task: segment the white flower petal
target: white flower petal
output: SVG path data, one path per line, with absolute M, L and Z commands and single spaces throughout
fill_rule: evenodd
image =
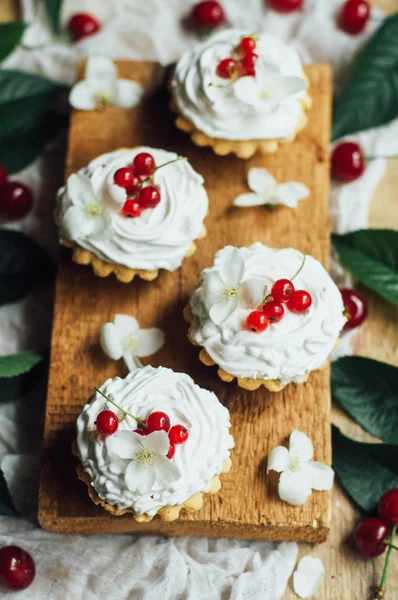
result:
M 258 89 L 258 85 L 255 78 L 250 76 L 246 76 L 238 79 L 233 85 L 233 91 L 237 99 L 246 104 L 252 106 L 257 106 L 258 102 L 258 97 L 259 93 Z
M 69 103 L 74 109 L 81 110 L 94 110 L 96 107 L 96 90 L 88 81 L 84 80 L 75 84 L 72 88 L 69 95 Z
M 296 594 L 301 598 L 307 598 L 315 594 L 325 574 L 325 570 L 322 561 L 318 558 L 314 558 L 308 555 L 300 559 L 297 568 L 293 575 L 293 587 Z
M 227 246 L 223 251 L 219 271 L 222 281 L 228 286 L 234 288 L 238 287 L 244 275 L 244 261 L 241 252 L 238 248 L 231 246 Z
M 133 333 L 137 332 L 139 329 L 139 325 L 137 320 L 132 316 L 127 315 L 123 314 L 116 314 L 114 321 L 115 326 L 121 339 L 125 339 Z
M 108 239 L 112 236 L 112 217 L 110 213 L 102 209 L 101 214 L 97 215 L 90 216 L 89 218 L 92 222 L 92 227 L 91 240 L 102 240 L 104 241 Z
M 222 292 L 225 287 L 222 281 L 219 273 L 215 271 L 211 271 L 205 274 L 202 288 L 203 300 L 209 311 L 212 305 L 218 302 L 222 299 Z
M 238 207 L 247 207 L 260 206 L 265 204 L 264 198 L 253 193 L 245 193 L 247 194 L 242 194 L 235 198 L 233 204 Z
M 112 60 L 108 58 L 104 57 L 97 56 L 88 58 L 86 65 L 85 76 L 86 80 L 93 80 L 97 82 L 101 82 L 104 84 L 103 87 L 107 87 L 107 84 L 112 84 L 117 78 L 117 71 L 116 66 Z
M 290 182 L 279 185 L 276 191 L 275 195 L 277 199 L 277 204 L 282 204 L 291 208 L 297 207 L 299 201 L 307 198 L 310 192 L 308 188 L 304 184 L 297 182 Z
M 248 280 L 243 281 L 240 287 L 240 304 L 242 308 L 249 309 L 253 309 L 257 307 L 264 299 L 267 293 L 267 287 L 264 283 L 264 281 L 258 278 L 246 279 Z
M 286 76 L 287 77 L 280 77 L 273 80 L 268 80 L 267 85 L 263 88 L 264 100 L 265 100 L 275 104 L 279 104 L 288 97 L 305 90 L 307 86 L 306 82 L 303 78 Z
M 137 453 L 143 451 L 143 437 L 131 431 L 116 431 L 113 435 L 109 437 L 108 442 L 113 450 L 120 458 L 129 459 L 133 458 Z
M 162 430 L 160 431 L 155 431 L 149 434 L 144 438 L 142 442 L 146 449 L 153 453 L 159 454 L 165 456 L 168 451 L 170 443 L 167 433 Z
M 121 342 L 120 337 L 114 323 L 107 323 L 100 329 L 100 344 L 103 350 L 107 356 L 114 360 L 119 360 L 123 355 L 123 350 Z
M 181 473 L 179 468 L 170 460 L 166 456 L 158 455 L 154 456 L 154 466 L 156 470 L 156 477 L 162 481 L 167 483 L 171 483 L 177 480 L 181 477 Z
M 313 446 L 312 442 L 308 436 L 302 432 L 298 430 L 294 430 L 290 435 L 289 446 L 289 450 L 291 458 L 299 455 L 300 461 L 311 461 L 313 457 Z
M 125 473 L 125 481 L 127 486 L 130 491 L 136 492 L 140 495 L 144 495 L 150 491 L 156 479 L 156 473 L 153 466 L 142 466 L 139 461 L 132 461 L 128 466 Z
M 334 472 L 332 468 L 320 462 L 316 461 L 312 461 L 310 462 L 304 463 L 301 467 L 302 472 L 309 478 L 310 484 L 312 489 L 320 491 L 324 491 L 331 490 L 333 486 L 334 478 Z
M 85 207 L 92 203 L 97 202 L 90 178 L 82 173 L 78 173 L 76 174 L 72 174 L 68 179 L 67 184 L 68 196 L 73 199 L 73 205 L 83 207 Z
M 290 457 L 289 452 L 287 448 L 282 446 L 277 446 L 270 452 L 267 463 L 267 473 L 271 470 L 275 471 L 279 473 L 285 470 L 289 467 L 290 461 Z
M 138 338 L 138 348 L 135 353 L 136 356 L 141 357 L 146 357 L 151 355 L 157 352 L 164 344 L 165 339 L 165 335 L 163 331 L 157 328 L 149 328 L 140 330 Z
M 239 298 L 237 294 L 236 296 L 230 299 L 221 300 L 213 305 L 210 309 L 209 314 L 212 321 L 217 325 L 219 325 L 223 322 L 234 312 L 237 307 L 239 303 Z
M 143 95 L 143 90 L 141 86 L 136 82 L 125 79 L 118 79 L 116 82 L 116 93 L 114 101 L 115 105 L 122 108 L 131 108 L 135 106 L 140 102 Z
M 271 197 L 275 192 L 277 188 L 277 181 L 267 169 L 263 168 L 251 168 L 248 173 L 248 186 L 254 193 L 263 198 L 263 203 L 266 203 L 269 197 Z
M 301 505 L 305 503 L 307 499 L 311 494 L 311 488 L 309 482 L 305 476 L 300 470 L 296 471 L 292 471 L 288 470 L 281 473 L 279 480 L 278 492 L 281 499 L 293 505 Z
M 91 234 L 94 228 L 93 220 L 85 218 L 83 210 L 76 206 L 71 206 L 64 215 L 61 227 L 61 235 L 65 235 L 70 241 L 76 241 Z
M 126 365 L 130 373 L 131 372 L 135 371 L 143 367 L 143 365 L 139 359 L 134 354 L 132 350 L 125 350 L 123 353 L 123 358 Z

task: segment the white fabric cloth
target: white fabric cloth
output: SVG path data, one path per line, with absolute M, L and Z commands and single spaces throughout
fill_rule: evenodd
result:
M 18 596 L 26 600 L 79 599 L 210 600 L 277 600 L 282 597 L 297 556 L 297 545 L 226 540 L 141 538 L 127 536 L 83 537 L 48 534 L 27 520 L 2 517 L 0 521 L 0 545 L 14 543 L 24 546 L 35 558 L 38 572 L 35 584 Z M 73 12 L 91 11 L 103 24 L 103 31 L 75 44 L 55 43 L 32 50 L 19 48 L 7 60 L 5 66 L 34 72 L 70 83 L 75 79 L 77 59 L 97 54 L 118 58 L 147 59 L 169 64 L 197 40 L 196 35 L 182 28 L 180 23 L 196 0 L 64 0 L 62 18 L 64 24 Z M 264 0 L 226 0 L 224 4 L 229 24 L 253 31 L 265 29 L 294 44 L 305 62 L 329 62 L 333 66 L 336 86 L 343 81 L 354 55 L 380 24 L 371 19 L 364 33 L 352 37 L 336 28 L 336 15 L 343 0 L 306 0 L 304 10 L 290 15 L 281 15 L 265 8 Z M 0 463 L 16 505 L 23 515 L 32 518 L 35 513 L 35 493 L 38 481 L 42 416 L 44 411 L 45 382 L 40 383 L 30 399 L 12 404 L 0 404 Z M 56 190 L 63 178 L 63 143 L 60 139 L 55 146 L 18 175 L 18 179 L 32 186 L 36 198 L 34 211 L 19 224 L 10 227 L 23 230 L 55 255 L 57 251 L 56 233 L 52 220 L 52 209 Z M 51 320 L 51 293 L 41 289 L 23 301 L 0 308 L 0 354 L 48 346 Z M 332 185 L 331 205 L 333 228 L 340 233 L 367 226 L 369 200 L 385 169 L 385 161 L 381 159 L 368 164 L 365 174 L 357 181 L 346 186 Z M 398 153 L 398 120 L 392 124 L 351 138 L 359 140 L 367 154 L 393 155 Z M 24 19 L 32 24 L 23 40 L 27 46 L 46 44 L 51 41 L 50 33 L 43 23 L 42 2 L 22 0 Z M 348 283 L 341 269 L 334 271 L 338 281 Z M 2 591 L 2 598 L 13 598 L 15 593 Z M 381 12 L 373 8 L 372 13 L 380 18 Z

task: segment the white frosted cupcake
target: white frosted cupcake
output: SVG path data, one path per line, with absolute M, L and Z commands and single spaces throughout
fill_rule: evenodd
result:
M 231 467 L 230 450 L 235 443 L 229 432 L 230 425 L 229 412 L 218 400 L 215 394 L 197 386 L 188 375 L 174 372 L 168 368 L 147 366 L 129 374 L 126 378 L 108 379 L 83 409 L 77 420 L 77 437 L 76 452 L 81 462 L 78 467 L 79 478 L 86 482 L 91 499 L 116 516 L 130 513 L 139 522 L 149 522 L 157 513 L 164 521 L 172 521 L 178 518 L 181 509 L 192 511 L 200 509 L 203 503 L 203 493 L 217 493 L 221 486 L 219 475 Z
M 204 180 L 191 166 L 187 160 L 174 153 L 159 149 L 142 147 L 132 149 L 121 149 L 102 155 L 90 162 L 88 166 L 69 177 L 65 187 L 61 188 L 58 194 L 56 215 L 62 244 L 73 248 L 73 260 L 80 264 L 91 264 L 95 274 L 103 277 L 113 273 L 120 281 L 129 282 L 137 275 L 145 280 L 152 280 L 157 277 L 159 269 L 176 270 L 185 258 L 196 250 L 194 240 L 205 235 L 203 222 L 208 210 L 208 198 L 203 185 Z
M 203 271 L 200 287 L 194 292 L 186 312 L 186 317 L 190 322 L 189 336 L 193 344 L 203 346 L 199 357 L 205 365 L 219 365 L 218 374 L 225 382 L 237 378 L 239 386 L 252 391 L 263 385 L 271 391 L 278 391 L 291 382 L 303 383 L 312 371 L 322 368 L 335 345 L 346 320 L 342 298 L 338 288 L 319 261 L 292 248 L 276 250 L 256 243 L 246 248 L 225 247 L 216 254 L 214 266 Z
M 229 29 L 217 33 L 184 54 L 177 63 L 171 85 L 173 97 L 172 107 L 178 115 L 176 122 L 177 127 L 189 133 L 198 146 L 211 146 L 218 155 L 234 153 L 243 158 L 248 158 L 258 151 L 264 153 L 275 152 L 279 142 L 291 142 L 308 121 L 304 110 L 312 104 L 307 89 L 307 83 L 301 62 L 296 51 L 271 35 L 264 33 L 257 35 L 235 29 Z

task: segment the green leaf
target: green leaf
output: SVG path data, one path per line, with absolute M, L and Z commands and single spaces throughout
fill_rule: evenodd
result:
M 44 250 L 38 246 L 35 242 L 23 234 L 12 230 L 0 230 L 0 305 L 17 301 L 21 299 L 25 296 L 43 280 L 49 280 L 54 276 L 55 270 L 55 265 Z
M 0 515 L 13 516 L 18 516 L 19 514 L 15 508 L 12 500 L 2 471 L 0 471 Z
M 20 21 L 9 23 L 0 23 L 0 62 L 2 62 L 16 47 L 19 43 L 27 26 L 26 24 Z
M 357 442 L 343 435 L 337 427 L 333 426 L 332 434 L 333 454 L 333 467 L 338 475 L 342 485 L 353 500 L 366 511 L 371 511 L 375 509 L 382 494 L 392 488 L 398 487 L 398 445 L 388 444 L 370 444 Z
M 349 134 L 386 124 L 398 116 L 398 12 L 386 19 L 358 56 L 347 79 L 334 110 L 332 134 L 333 140 Z
M 18 376 L 29 371 L 42 360 L 42 356 L 38 352 L 32 351 L 25 351 L 17 354 L 4 356 L 0 356 L 0 378 L 10 378 Z
M 44 377 L 47 373 L 48 367 L 48 353 L 46 353 L 42 360 L 29 371 L 18 376 L 4 378 L 0 378 L 0 404 L 12 402 L 20 399 L 28 393 L 36 386 L 40 379 Z
M 372 435 L 390 443 L 398 443 L 398 368 L 372 359 L 351 356 L 342 358 L 332 364 L 331 373 L 332 392 L 334 397 L 354 420 Z
M 45 7 L 48 20 L 52 30 L 55 34 L 59 33 L 60 23 L 60 13 L 62 5 L 62 0 L 44 0 Z
M 370 230 L 360 230 L 343 235 L 332 234 L 332 242 L 344 267 L 349 270 L 357 280 L 392 303 L 398 304 L 398 231 L 376 229 Z

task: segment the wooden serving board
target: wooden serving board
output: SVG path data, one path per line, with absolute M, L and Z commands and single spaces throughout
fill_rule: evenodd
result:
M 306 69 L 314 103 L 309 115 L 309 124 L 293 144 L 281 145 L 278 153 L 243 161 L 232 156 L 218 157 L 210 150 L 194 146 L 187 135 L 174 129 L 167 91 L 153 92 L 135 109 L 125 110 L 108 107 L 100 112 L 76 112 L 72 114 L 67 167 L 67 176 L 100 154 L 123 147 L 146 145 L 173 150 L 188 157 L 195 169 L 204 176 L 211 207 L 206 220 L 207 237 L 199 241 L 197 252 L 174 273 L 162 272 L 157 280 L 149 283 L 136 279 L 130 284 L 121 284 L 113 276 L 103 279 L 95 276 L 89 267 L 74 265 L 67 250 L 62 253 L 58 271 L 44 440 L 45 452 L 39 500 L 39 521 L 44 529 L 59 532 L 92 534 L 114 532 L 129 532 L 138 534 L 189 535 L 270 540 L 324 541 L 330 528 L 330 492 L 314 492 L 305 505 L 294 507 L 280 501 L 277 492 L 277 474 L 266 475 L 267 454 L 277 444 L 286 444 L 292 430 L 296 427 L 309 435 L 315 446 L 315 459 L 330 464 L 331 458 L 329 368 L 311 375 L 307 383 L 300 385 L 291 384 L 280 393 L 270 393 L 263 388 L 253 392 L 241 390 L 235 383 L 227 384 L 219 380 L 215 367 L 204 367 L 198 358 L 198 349 L 189 343 L 182 311 L 198 282 L 201 270 L 212 264 L 215 252 L 226 245 L 245 246 L 257 241 L 276 247 L 293 246 L 316 257 L 327 267 L 329 251 L 329 149 L 331 106 L 331 72 L 327 65 L 312 65 Z M 78 480 L 75 470 L 77 463 L 70 450 L 75 434 L 74 426 L 77 415 L 96 387 L 109 377 L 128 374 L 124 365 L 107 359 L 99 347 L 99 330 L 104 323 L 113 319 L 116 312 L 136 315 L 142 327 L 158 326 L 166 332 L 166 345 L 155 355 L 145 361 L 155 366 L 162 365 L 190 374 L 198 384 L 213 391 L 230 411 L 236 447 L 232 455 L 232 471 L 222 477 L 222 490 L 215 496 L 206 498 L 202 510 L 192 514 L 183 514 L 175 523 L 165 523 L 157 517 L 149 524 L 138 524 L 131 516 L 115 517 L 90 502 L 85 484 Z M 263 207 L 241 209 L 232 206 L 233 198 L 247 190 L 247 170 L 253 166 L 265 166 L 280 181 L 298 180 L 310 187 L 311 195 L 294 210 L 280 207 L 271 212 Z M 159 80 L 159 67 L 151 63 L 119 61 L 119 76 L 138 80 L 147 91 Z

